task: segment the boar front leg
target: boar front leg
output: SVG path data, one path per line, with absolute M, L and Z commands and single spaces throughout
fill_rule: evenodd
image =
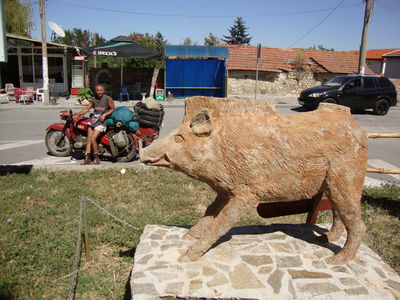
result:
M 223 193 L 219 193 L 212 204 L 207 207 L 205 214 L 199 221 L 198 223 L 191 227 L 191 228 L 183 237 L 183 239 L 188 239 L 192 238 L 199 239 L 204 235 L 206 229 L 210 223 L 220 212 L 226 204 L 229 199 L 227 195 Z
M 218 215 L 214 218 L 209 220 L 208 224 L 204 231 L 204 233 L 201 238 L 196 241 L 188 250 L 186 254 L 180 258 L 180 261 L 195 261 L 201 257 L 217 240 L 225 234 L 245 215 L 252 210 L 256 209 L 259 202 L 258 198 L 250 192 L 249 188 L 245 188 L 238 192 L 235 191 L 234 195 L 229 198 L 225 205 L 220 211 Z

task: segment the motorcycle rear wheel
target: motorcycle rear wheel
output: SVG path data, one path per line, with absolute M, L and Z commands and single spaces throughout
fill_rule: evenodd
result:
M 67 136 L 64 136 L 64 137 L 59 146 L 56 145 L 56 141 L 58 140 L 62 133 L 63 132 L 55 130 L 51 130 L 47 132 L 45 139 L 45 143 L 47 148 L 52 155 L 59 157 L 64 157 L 68 156 L 71 152 L 72 150 L 72 146 L 70 141 Z
M 133 137 L 129 134 L 127 134 L 128 141 L 128 145 L 127 148 L 119 150 L 119 153 L 117 157 L 117 161 L 120 162 L 129 162 L 133 160 L 137 155 L 137 151 Z

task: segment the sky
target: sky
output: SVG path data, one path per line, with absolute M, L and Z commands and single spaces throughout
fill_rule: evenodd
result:
M 229 29 L 234 23 L 235 17 L 242 17 L 248 30 L 247 31 L 251 38 L 250 45 L 262 44 L 262 46 L 278 48 L 307 48 L 320 45 L 340 51 L 359 50 L 360 46 L 364 19 L 365 2 L 361 0 L 204 0 L 197 1 L 189 0 L 140 0 L 46 0 L 46 22 L 53 21 L 66 30 L 74 28 L 86 29 L 92 32 L 97 32 L 107 40 L 120 35 L 128 35 L 133 32 L 155 34 L 160 31 L 169 45 L 180 45 L 187 36 L 198 45 L 204 45 L 204 38 L 211 33 L 219 38 L 229 34 Z M 375 0 L 372 18 L 369 25 L 367 49 L 379 49 L 400 48 L 400 0 Z M 32 3 L 35 28 L 32 32 L 32 37 L 41 40 L 39 8 L 39 0 L 24 0 Z M 50 41 L 51 30 L 47 25 L 47 36 Z

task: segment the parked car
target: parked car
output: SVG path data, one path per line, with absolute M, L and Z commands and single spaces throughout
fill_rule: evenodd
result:
M 335 103 L 349 107 L 354 111 L 368 109 L 373 109 L 374 113 L 378 115 L 385 115 L 391 106 L 396 106 L 397 102 L 397 94 L 396 89 L 390 80 L 384 77 L 365 75 L 344 75 L 335 77 L 325 83 L 321 86 L 310 88 L 302 91 L 298 100 L 299 104 L 310 110 L 316 109 L 321 102 L 330 103 Z

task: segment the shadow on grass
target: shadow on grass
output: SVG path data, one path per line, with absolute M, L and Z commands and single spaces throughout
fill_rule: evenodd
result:
M 13 292 L 12 293 L 13 287 L 8 285 L 9 284 L 1 284 L 0 287 L 0 299 L 3 300 L 9 300 L 16 299 L 16 298 Z
M 400 218 L 400 200 L 394 200 L 387 197 L 376 197 L 367 195 L 363 195 L 362 202 L 367 204 L 373 207 L 384 209 L 388 214 L 395 217 Z
M 123 300 L 130 300 L 132 299 L 131 284 L 130 286 L 131 277 L 131 273 L 130 271 L 129 276 L 125 285 L 125 291 L 124 295 Z M 128 250 L 122 251 L 119 252 L 119 257 L 129 257 L 134 258 L 135 253 L 136 251 L 136 247 L 132 247 L 134 248 Z
M 33 165 L 4 165 L 0 166 L 0 176 L 5 176 L 11 174 L 28 174 L 32 171 Z
M 132 299 L 131 284 L 130 285 L 131 277 L 131 273 L 130 271 L 129 276 L 125 285 L 125 291 L 124 295 L 123 300 L 130 300 Z
M 129 257 L 133 258 L 135 254 L 136 250 L 136 247 L 133 247 L 133 248 L 129 250 L 121 251 L 119 253 L 119 257 Z

